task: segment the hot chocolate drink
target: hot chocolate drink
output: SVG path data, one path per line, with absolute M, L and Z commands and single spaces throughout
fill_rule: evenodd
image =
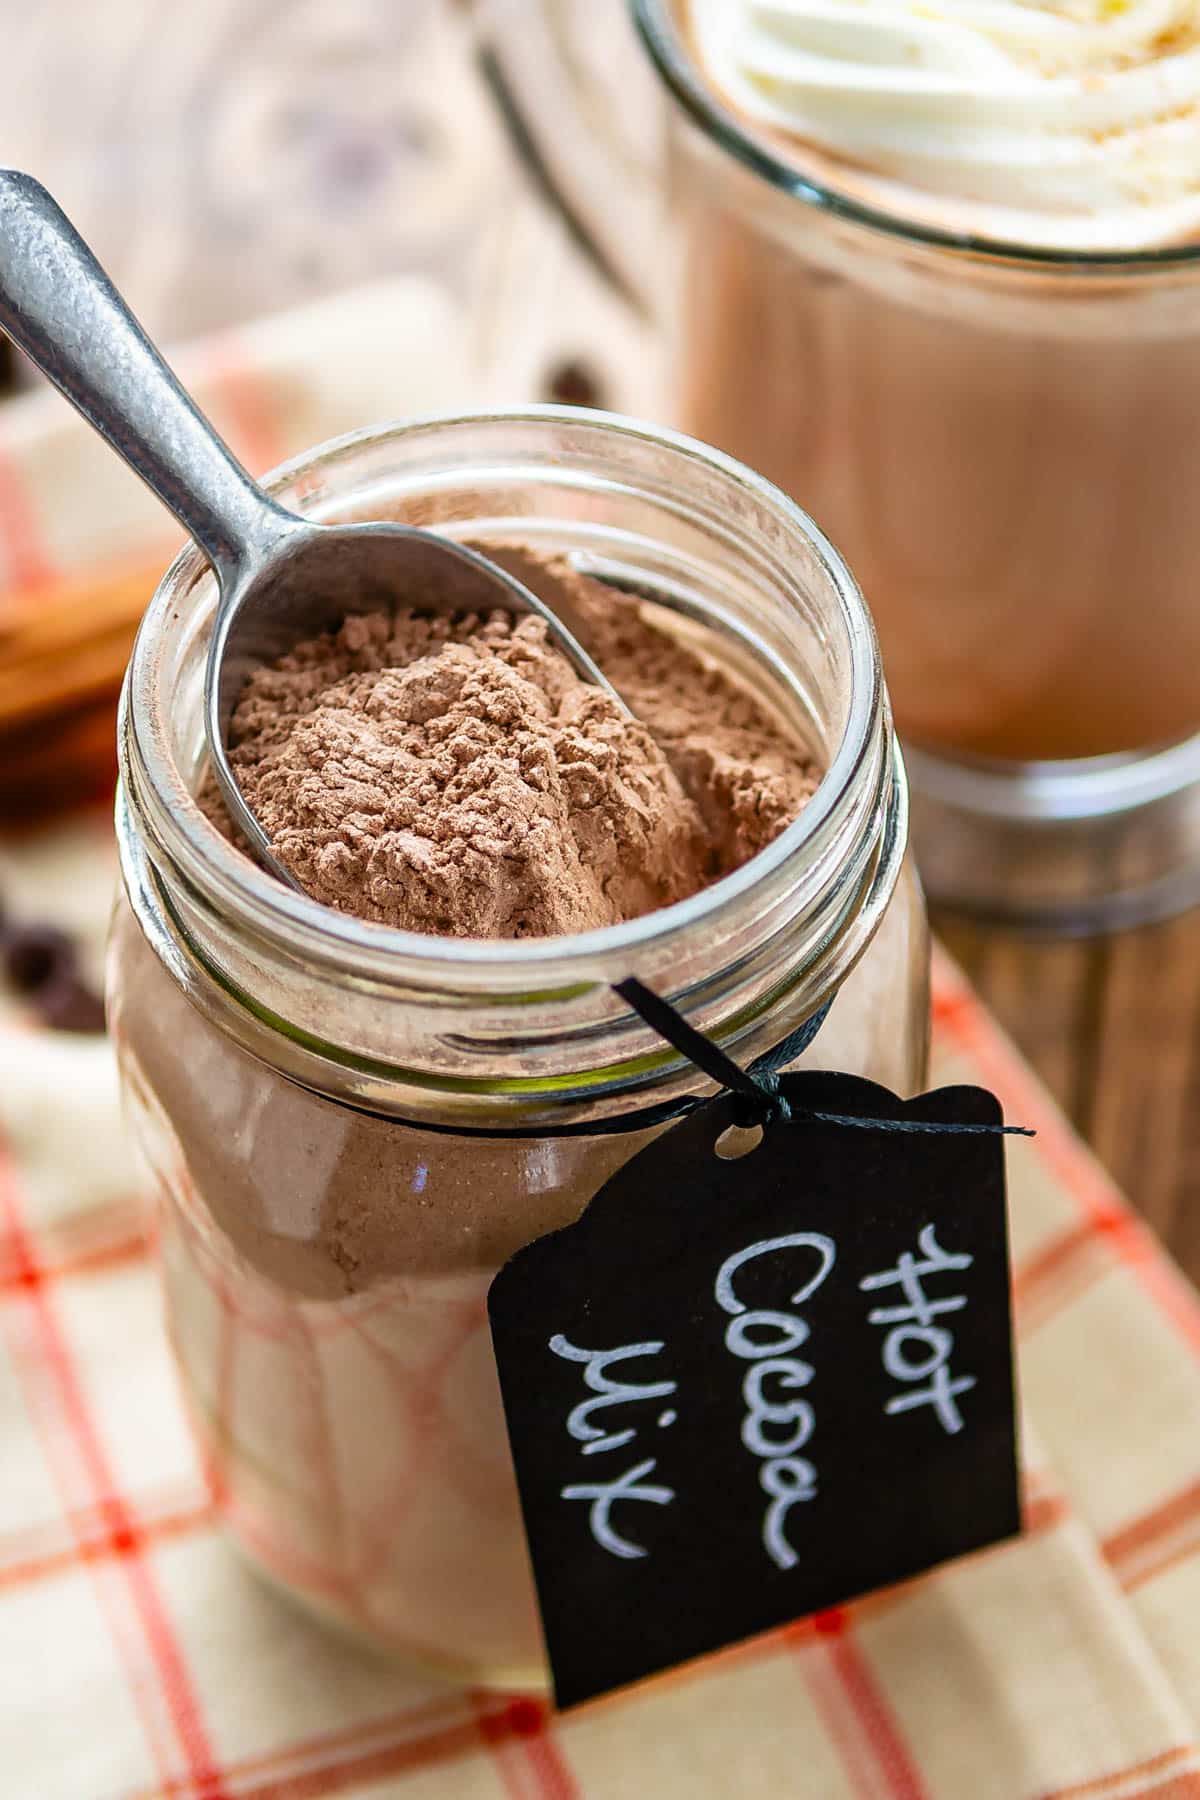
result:
M 1025 5 L 776 6 L 752 0 L 641 1 L 642 22 L 681 103 L 673 114 L 674 203 L 686 238 L 678 335 L 682 423 L 782 484 L 844 548 L 876 614 L 899 724 L 919 746 L 1021 761 L 1141 751 L 1200 732 L 1200 614 L 1193 601 L 1200 540 L 1200 152 L 1200 8 Z

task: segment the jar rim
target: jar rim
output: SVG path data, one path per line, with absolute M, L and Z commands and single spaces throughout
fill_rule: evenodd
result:
M 1200 265 L 1200 242 L 1175 244 L 1143 249 L 1069 249 L 947 229 L 869 203 L 801 171 L 770 148 L 768 141 L 747 129 L 733 110 L 723 105 L 698 72 L 673 15 L 672 0 L 629 0 L 635 27 L 663 84 L 692 120 L 714 142 L 766 183 L 811 208 L 913 246 L 947 251 L 1009 268 L 1024 266 L 1082 276 L 1126 273 L 1134 277 L 1186 270 Z
M 512 940 L 453 938 L 412 932 L 356 918 L 286 888 L 229 843 L 201 811 L 154 720 L 155 650 L 176 597 L 207 569 L 203 553 L 189 543 L 161 579 L 140 628 L 123 689 L 119 727 L 122 780 L 133 792 L 172 864 L 185 868 L 211 905 L 246 923 L 263 937 L 328 966 L 350 963 L 365 978 L 387 982 L 402 967 L 407 979 L 487 991 L 489 982 L 517 977 L 556 989 L 597 979 L 601 965 L 620 953 L 662 949 L 671 939 L 715 922 L 795 859 L 820 857 L 836 827 L 839 809 L 870 759 L 886 704 L 875 628 L 858 587 L 843 558 L 807 514 L 783 492 L 726 454 L 670 429 L 594 409 L 540 405 L 422 417 L 346 433 L 293 457 L 262 479 L 271 493 L 368 445 L 454 430 L 546 422 L 646 442 L 707 466 L 783 516 L 806 540 L 821 567 L 846 632 L 850 697 L 843 734 L 813 795 L 795 820 L 765 848 L 736 870 L 688 898 L 630 921 L 580 934 Z

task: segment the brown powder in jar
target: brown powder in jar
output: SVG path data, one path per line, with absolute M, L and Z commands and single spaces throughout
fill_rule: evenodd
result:
M 487 938 L 559 935 L 614 924 L 685 898 L 748 860 L 793 819 L 816 786 L 811 756 L 731 677 L 646 619 L 637 601 L 576 573 L 568 564 L 513 547 L 486 548 L 569 619 L 637 717 L 632 720 L 602 691 L 582 681 L 535 617 L 435 618 L 409 608 L 350 616 L 337 632 L 312 640 L 253 676 L 233 718 L 230 760 L 246 798 L 279 856 L 315 899 L 365 919 L 426 933 Z M 228 830 L 215 788 L 209 784 L 201 803 Z

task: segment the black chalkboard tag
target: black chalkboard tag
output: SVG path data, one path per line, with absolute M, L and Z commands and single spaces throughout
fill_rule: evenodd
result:
M 1003 1138 L 989 1133 L 898 1132 L 798 1118 L 768 1126 L 758 1147 L 734 1161 L 715 1154 L 737 1104 L 722 1096 L 669 1129 L 615 1173 L 576 1224 L 522 1248 L 493 1280 L 488 1309 L 557 1703 L 567 1707 L 1015 1534 L 1019 1529 Z M 878 1085 L 844 1074 L 805 1072 L 781 1077 L 780 1090 L 798 1116 L 815 1111 L 866 1119 L 999 1126 L 998 1100 L 974 1086 L 943 1089 L 906 1103 Z

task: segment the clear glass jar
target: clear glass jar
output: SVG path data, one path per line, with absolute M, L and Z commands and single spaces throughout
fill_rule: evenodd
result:
M 158 1179 L 169 1324 L 183 1389 L 224 1517 L 255 1562 L 312 1606 L 377 1643 L 475 1682 L 531 1682 L 543 1677 L 542 1647 L 484 1309 L 491 1275 L 518 1246 L 577 1217 L 593 1193 L 651 1134 L 538 1135 L 704 1090 L 706 1082 L 629 1012 L 610 985 L 635 972 L 745 1061 L 778 1042 L 836 991 L 836 1003 L 805 1063 L 854 1070 L 909 1094 L 926 1073 L 928 950 L 921 896 L 905 859 L 906 792 L 869 617 L 841 559 L 791 502 L 751 473 L 704 447 L 605 415 L 550 409 L 404 426 L 342 439 L 286 467 L 269 485 L 287 502 L 322 518 L 390 516 L 473 537 L 517 530 L 524 542 L 616 560 L 662 594 L 680 631 L 700 631 L 818 746 L 829 770 L 805 813 L 752 863 L 684 903 L 619 927 L 572 938 L 493 942 L 429 938 L 359 922 L 283 889 L 234 851 L 192 801 L 203 759 L 200 686 L 215 594 L 201 557 L 186 551 L 160 585 L 136 645 L 123 703 L 118 821 L 126 894 L 114 928 L 110 984 L 112 1024 L 132 1119 Z
M 667 107 L 670 202 L 681 262 L 670 305 L 679 423 L 759 469 L 807 507 L 843 550 L 870 598 L 913 778 L 917 847 L 933 896 L 1030 917 L 1049 911 L 1115 924 L 1200 898 L 1200 614 L 1194 595 L 1200 531 L 1200 244 L 1107 256 L 971 239 L 871 207 L 830 183 L 829 165 L 809 170 L 800 147 L 790 159 L 723 105 L 692 62 L 677 0 L 632 0 Z

